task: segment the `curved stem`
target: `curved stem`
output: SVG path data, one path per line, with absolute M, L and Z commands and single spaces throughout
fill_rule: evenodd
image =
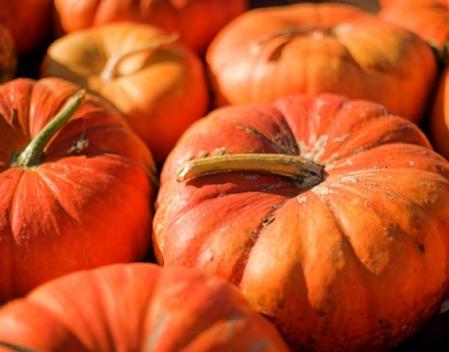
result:
M 307 186 L 312 186 L 323 181 L 324 177 L 324 166 L 315 163 L 300 156 L 283 154 L 234 154 L 232 155 L 223 155 L 194 159 L 183 164 L 176 174 L 177 181 L 180 182 L 207 175 L 231 172 L 259 172 L 273 174 L 287 177 L 300 182 Z
M 85 90 L 80 90 L 69 98 L 64 105 L 58 112 L 53 119 L 52 118 L 39 133 L 33 139 L 22 152 L 20 152 L 12 163 L 12 166 L 19 167 L 31 167 L 40 163 L 44 150 L 50 140 L 67 122 L 77 109 L 84 99 L 85 95 Z
M 15 344 L 2 341 L 0 341 L 0 347 L 3 347 L 8 349 L 12 351 L 19 352 L 38 352 L 35 350 L 31 349 Z
M 172 33 L 172 34 L 158 38 L 153 42 L 149 44 L 144 46 L 125 53 L 120 53 L 116 55 L 111 56 L 108 60 L 103 70 L 100 75 L 101 79 L 106 80 L 113 80 L 116 76 L 116 71 L 119 64 L 125 59 L 131 56 L 144 52 L 152 50 L 156 50 L 166 45 L 168 45 L 176 41 L 179 37 L 179 33 Z
M 303 27 L 298 27 L 286 30 L 280 31 L 261 40 L 257 42 L 258 46 L 263 45 L 273 40 L 282 37 L 280 38 L 290 39 L 294 37 L 299 35 L 303 35 L 308 33 L 315 32 L 329 33 L 330 31 L 329 30 L 321 29 L 314 27 L 310 26 L 310 27 L 305 26 Z

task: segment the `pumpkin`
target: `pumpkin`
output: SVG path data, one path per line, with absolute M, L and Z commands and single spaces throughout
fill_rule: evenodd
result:
M 411 334 L 431 315 L 441 300 L 449 278 L 449 163 L 433 151 L 423 133 L 410 121 L 390 114 L 383 106 L 368 101 L 348 99 L 333 95 L 297 96 L 282 99 L 273 104 L 258 104 L 221 108 L 194 124 L 183 136 L 166 161 L 161 176 L 161 184 L 153 227 L 153 241 L 158 262 L 166 266 L 181 265 L 201 268 L 207 272 L 225 278 L 239 287 L 252 306 L 272 320 L 293 347 L 310 351 L 357 351 L 388 350 Z
M 172 32 L 179 32 L 183 42 L 198 52 L 203 52 L 216 34 L 226 23 L 246 9 L 248 0 L 229 0 L 225 1 L 219 0 L 55 0 L 55 6 L 57 15 L 62 31 L 71 32 L 93 26 L 103 25 L 111 22 L 124 21 L 134 21 L 158 26 Z
M 287 6 L 253 10 L 241 16 L 223 29 L 213 41 L 207 52 L 207 61 L 213 80 L 218 105 L 258 102 L 270 102 L 287 95 L 300 94 L 338 93 L 354 98 L 362 98 L 381 103 L 394 113 L 416 122 L 421 118 L 436 76 L 436 61 L 429 46 L 412 33 L 383 21 L 376 16 L 348 5 L 336 4 L 299 4 Z
M 144 144 L 129 128 L 119 113 L 102 99 L 87 94 L 85 99 L 79 94 L 68 100 L 79 88 L 73 84 L 53 78 L 36 81 L 25 79 L 17 79 L 0 86 L 0 302 L 25 294 L 31 289 L 43 282 L 72 271 L 113 263 L 139 260 L 146 254 L 151 233 L 152 209 L 151 205 L 154 188 L 149 179 L 154 177 L 155 167 L 150 153 Z
M 441 80 L 435 96 L 435 99 L 429 123 L 430 137 L 435 150 L 448 159 L 449 157 L 449 95 L 448 91 L 449 77 L 449 68 L 446 67 L 441 76 Z
M 10 30 L 15 42 L 16 47 L 19 54 L 25 53 L 34 50 L 44 40 L 48 33 L 50 20 L 51 0 L 0 0 L 0 23 L 2 23 Z
M 206 276 L 200 272 L 185 267 L 164 269 L 152 264 L 118 264 L 98 269 L 70 274 L 39 287 L 24 298 L 9 303 L 0 310 L 0 340 L 5 343 L 18 345 L 43 351 L 157 351 L 161 352 L 178 351 L 264 351 L 283 352 L 289 350 L 272 325 L 250 308 L 236 289 L 223 280 Z
M 10 33 L 8 29 L 4 26 L 0 24 L 0 83 L 2 83 L 13 78 L 16 70 L 17 63 L 17 59 L 15 51 L 15 47 L 14 42 Z
M 380 0 L 381 9 L 380 16 L 394 23 L 404 27 L 416 33 L 436 47 L 438 50 L 443 51 L 445 43 L 449 40 L 449 3 L 445 0 Z
M 207 108 L 208 94 L 200 60 L 186 48 L 176 42 L 176 37 L 164 33 L 155 27 L 129 23 L 120 23 L 70 34 L 54 42 L 49 48 L 41 70 L 43 76 L 55 76 L 70 80 L 103 96 L 116 106 L 126 117 L 133 130 L 145 141 L 154 154 L 157 161 L 161 162 L 166 156 L 184 130 L 195 120 L 202 117 Z

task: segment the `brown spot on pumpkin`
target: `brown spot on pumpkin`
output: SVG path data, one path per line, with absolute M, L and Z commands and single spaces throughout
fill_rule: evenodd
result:
M 77 139 L 67 151 L 66 154 L 69 155 L 78 155 L 89 146 L 89 140 L 83 136 L 82 136 Z
M 197 156 L 197 158 L 204 158 L 209 156 L 209 152 L 205 151 L 200 151 Z
M 418 248 L 421 253 L 425 253 L 425 251 L 426 249 L 424 244 L 420 243 L 416 244 L 418 245 Z
M 222 155 L 226 154 L 228 152 L 228 148 L 226 147 L 219 147 L 221 148 L 216 148 L 212 151 L 211 155 L 219 156 Z
M 275 217 L 271 215 L 263 219 L 262 223 L 262 227 L 268 226 L 270 224 L 275 220 Z

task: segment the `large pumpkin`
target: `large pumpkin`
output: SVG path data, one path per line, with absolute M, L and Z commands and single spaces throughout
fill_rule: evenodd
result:
M 443 51 L 445 43 L 449 41 L 449 2 L 446 0 L 380 0 L 382 10 L 380 14 L 385 19 L 409 29 L 420 35 L 424 39 L 428 41 L 438 49 Z
M 162 161 L 185 129 L 195 120 L 203 116 L 207 108 L 207 89 L 200 60 L 189 50 L 176 42 L 176 38 L 162 32 L 155 27 L 129 23 L 120 23 L 70 34 L 53 43 L 50 47 L 42 67 L 42 76 L 56 76 L 70 80 L 101 95 L 106 98 L 125 114 L 129 123 L 136 133 L 141 136 L 153 152 L 157 161 Z
M 218 109 L 191 127 L 182 138 L 169 157 L 162 172 L 154 224 L 154 243 L 158 261 L 166 266 L 183 265 L 200 268 L 225 278 L 238 285 L 252 306 L 272 319 L 289 342 L 308 351 L 353 351 L 386 350 L 404 339 L 429 317 L 439 303 L 449 279 L 449 163 L 432 151 L 423 133 L 409 121 L 389 114 L 383 106 L 365 101 L 353 101 L 337 96 L 323 95 L 315 98 L 303 96 L 284 98 L 273 105 L 263 104 Z
M 103 25 L 111 22 L 124 21 L 135 21 L 159 26 L 171 32 L 178 32 L 181 36 L 181 40 L 195 50 L 200 52 L 204 51 L 217 32 L 230 20 L 245 10 L 247 6 L 247 0 L 122 0 L 55 0 L 56 13 L 63 31 L 70 32 L 93 26 Z
M 257 102 L 269 102 L 287 95 L 298 94 L 339 93 L 354 98 L 369 99 L 383 104 L 393 112 L 414 121 L 421 118 L 434 82 L 436 71 L 436 61 L 430 47 L 413 33 L 383 21 L 376 16 L 347 5 L 335 4 L 298 4 L 282 7 L 253 10 L 241 16 L 223 29 L 214 40 L 208 50 L 207 59 L 212 76 L 218 105 Z
M 149 151 L 140 139 L 129 129 L 119 113 L 101 99 L 88 94 L 83 103 L 80 96 L 70 99 L 61 114 L 55 114 L 79 87 L 58 79 L 46 79 L 38 81 L 18 79 L 0 86 L 0 302 L 25 294 L 38 284 L 71 271 L 113 263 L 139 260 L 146 254 L 151 231 L 152 212 L 151 199 L 155 191 L 149 180 L 154 177 L 154 165 Z
M 34 49 L 43 41 L 48 33 L 50 26 L 50 20 L 51 0 L 0 0 L 0 23 L 2 23 L 10 30 L 15 41 L 16 47 L 19 53 L 24 53 Z
M 12 302 L 0 309 L 0 341 L 49 352 L 90 351 L 153 351 L 164 352 L 189 351 L 193 352 L 220 351 L 264 351 L 281 352 L 289 350 L 271 324 L 249 308 L 237 289 L 220 279 L 212 278 L 191 269 L 183 268 L 164 269 L 150 264 L 121 264 L 69 275 L 46 284 L 31 292 L 27 297 Z

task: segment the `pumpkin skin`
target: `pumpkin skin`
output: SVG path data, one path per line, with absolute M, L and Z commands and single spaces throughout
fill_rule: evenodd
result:
M 260 104 L 222 108 L 194 124 L 183 136 L 168 158 L 163 168 L 153 229 L 153 240 L 158 261 L 166 266 L 179 265 L 198 267 L 238 285 L 252 306 L 272 319 L 285 338 L 296 348 L 313 351 L 360 351 L 385 350 L 394 346 L 411 334 L 436 308 L 448 284 L 449 214 L 449 163 L 432 151 L 424 134 L 411 122 L 389 114 L 383 106 L 366 101 L 354 101 L 330 94 L 314 97 L 300 96 L 282 99 L 274 104 Z M 181 182 L 176 181 L 175 175 L 180 166 L 200 155 L 222 154 L 225 150 L 227 154 L 256 153 L 299 155 L 325 166 L 326 176 L 320 184 L 312 187 L 302 183 L 298 186 L 289 179 L 259 172 L 237 172 L 208 175 Z
M 433 44 L 438 49 L 442 51 L 446 42 L 449 41 L 449 2 L 446 0 L 380 0 L 381 9 L 380 16 L 391 22 L 404 27 L 416 33 L 426 40 Z
M 0 0 L 0 21 L 10 30 L 15 42 L 16 48 L 19 54 L 28 52 L 34 49 L 40 44 L 47 34 L 49 29 L 51 4 L 51 0 Z
M 202 67 L 198 58 L 186 48 L 176 43 L 168 44 L 158 49 L 139 53 L 127 58 L 118 65 L 115 77 L 101 78 L 105 68 L 115 55 L 123 55 L 166 38 L 165 34 L 155 27 L 130 23 L 120 23 L 70 34 L 56 41 L 49 48 L 41 70 L 42 76 L 55 76 L 70 80 L 103 96 L 116 106 L 126 117 L 128 122 L 135 132 L 145 141 L 152 151 L 157 161 L 162 162 L 184 130 L 194 121 L 202 116 L 207 109 L 208 95 Z
M 71 274 L 46 284 L 31 292 L 27 297 L 11 302 L 0 310 L 0 340 L 44 351 L 154 351 L 162 352 L 191 351 L 288 351 L 287 347 L 271 324 L 250 308 L 237 289 L 221 279 L 213 278 L 194 270 L 182 267 L 165 269 L 152 264 L 118 264 L 94 270 Z
M 449 95 L 448 91 L 449 83 L 449 69 L 446 67 L 441 76 L 441 80 L 436 94 L 433 108 L 429 124 L 430 130 L 430 137 L 432 144 L 437 152 L 444 156 L 447 160 L 449 157 Z
M 114 263 L 140 260 L 146 253 L 151 233 L 152 209 L 151 205 L 154 189 L 149 180 L 154 174 L 155 167 L 150 153 L 144 144 L 128 127 L 119 113 L 102 99 L 89 95 L 69 121 L 50 141 L 45 150 L 44 158 L 40 164 L 29 168 L 11 166 L 11 161 L 16 152 L 20 152 L 54 115 L 65 100 L 80 88 L 59 79 L 52 78 L 37 81 L 17 79 L 0 86 L 0 272 L 0 302 L 23 295 L 39 284 L 69 272 Z
M 218 105 L 258 102 L 271 102 L 281 97 L 296 94 L 336 93 L 359 99 L 367 99 L 383 104 L 391 111 L 415 122 L 421 118 L 436 76 L 436 61 L 429 46 L 412 33 L 383 21 L 376 16 L 347 5 L 335 4 L 299 4 L 287 6 L 253 10 L 241 16 L 223 29 L 212 42 L 207 53 L 207 61 L 213 80 Z
M 185 44 L 198 52 L 204 52 L 210 42 L 219 30 L 229 21 L 244 11 L 247 7 L 247 0 L 148 0 L 55 0 L 55 7 L 62 31 L 68 32 L 77 31 L 88 27 L 102 25 L 113 22 L 122 21 L 134 21 L 154 25 L 166 29 L 167 31 L 180 33 L 181 39 Z
M 16 56 L 14 42 L 10 33 L 8 29 L 4 26 L 0 24 L 0 84 L 14 77 L 17 65 L 17 58 Z

